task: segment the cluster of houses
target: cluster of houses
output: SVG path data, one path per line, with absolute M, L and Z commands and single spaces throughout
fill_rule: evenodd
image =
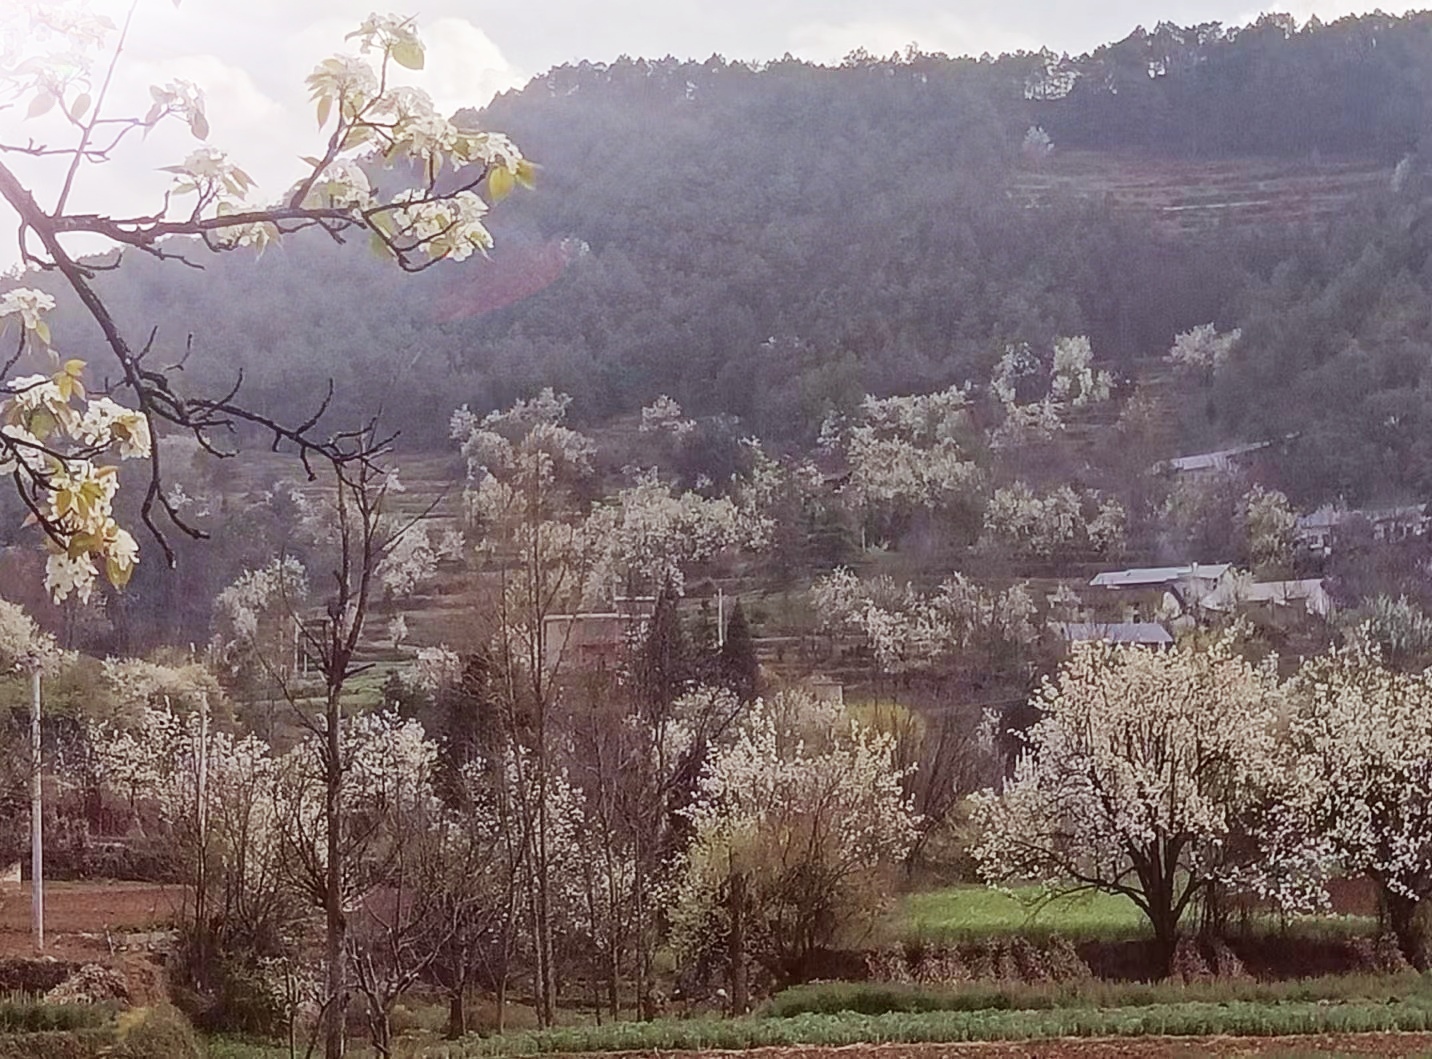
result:
M 1307 555 L 1327 557 L 1333 553 L 1339 535 L 1361 527 L 1371 540 L 1382 544 L 1425 536 L 1432 527 L 1426 504 L 1358 509 L 1339 504 L 1326 504 L 1314 511 L 1297 517 L 1295 536 L 1297 544 Z M 1289 435 L 1279 442 L 1263 441 L 1238 444 L 1223 449 L 1173 458 L 1156 466 L 1153 470 L 1181 477 L 1213 477 L 1226 474 L 1256 472 L 1257 457 L 1277 444 L 1285 444 L 1295 440 L 1296 435 Z
M 1095 606 L 1087 609 L 1120 616 L 1113 620 L 1097 621 L 1082 615 L 1080 620 L 1055 622 L 1055 630 L 1067 643 L 1097 641 L 1158 646 L 1171 644 L 1177 633 L 1196 627 L 1201 620 L 1210 616 L 1261 611 L 1270 617 L 1280 614 L 1326 621 L 1333 613 L 1333 603 L 1322 578 L 1261 581 L 1227 563 L 1192 565 L 1124 569 L 1100 573 L 1089 582 Z
M 1158 646 L 1171 644 L 1177 634 L 1211 617 L 1239 612 L 1295 620 L 1327 621 L 1333 613 L 1333 602 L 1322 578 L 1261 581 L 1227 563 L 1135 568 L 1103 572 L 1091 579 L 1077 619 L 1052 623 L 1056 633 L 1069 643 L 1095 641 Z M 1329 557 L 1351 535 L 1378 543 L 1391 543 L 1425 537 L 1432 529 L 1432 519 L 1425 504 L 1360 509 L 1331 503 L 1297 517 L 1293 536 L 1300 553 L 1314 559 Z M 1154 469 L 1172 475 L 1198 477 L 1247 472 L 1274 442 L 1261 441 L 1169 459 Z

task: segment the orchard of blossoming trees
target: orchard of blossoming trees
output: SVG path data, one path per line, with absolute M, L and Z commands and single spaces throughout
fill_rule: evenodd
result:
M 204 93 L 184 80 L 153 86 L 143 113 L 123 114 L 110 89 L 127 33 L 76 1 L 0 4 L 0 90 L 19 131 L 0 134 L 0 195 L 17 219 L 21 268 L 1 291 L 0 468 L 8 478 L 0 588 L 0 702 L 13 708 L 41 680 L 48 699 L 38 737 L 0 714 L 0 855 L 20 860 L 23 792 L 46 793 L 47 863 L 59 873 L 126 875 L 177 894 L 167 971 L 175 997 L 204 1029 L 271 1035 L 337 1059 L 355 1032 L 391 1056 L 416 1002 L 442 1001 L 450 1037 L 473 1029 L 656 1017 L 674 1000 L 741 1015 L 779 986 L 876 960 L 901 929 L 906 892 L 929 879 L 1111 894 L 1138 911 L 1162 975 L 1189 934 L 1218 935 L 1235 917 L 1317 914 L 1341 880 L 1366 880 L 1401 956 L 1425 968 L 1432 875 L 1432 594 L 1425 518 L 1330 503 L 1320 552 L 1295 501 L 1292 434 L 1175 461 L 1179 437 L 1214 444 L 1214 414 L 1269 331 L 1193 325 L 1115 373 L 1106 343 L 1037 278 L 1007 297 L 1038 322 L 990 317 L 954 379 L 938 352 L 901 354 L 907 393 L 834 344 L 761 329 L 751 370 L 703 362 L 711 392 L 684 408 L 651 376 L 601 384 L 642 398 L 606 420 L 591 382 L 614 365 L 468 388 L 434 368 L 421 384 L 424 440 L 447 433 L 442 452 L 399 451 L 376 419 L 331 425 L 326 394 L 190 389 L 185 340 L 113 301 L 106 277 L 244 258 L 258 277 L 358 235 L 397 273 L 483 261 L 463 282 L 503 267 L 487 211 L 536 172 L 519 148 L 469 110 L 444 118 L 423 90 L 393 83 L 426 63 L 415 22 L 374 14 L 307 78 L 321 143 L 277 199 L 213 145 Z M 104 216 L 75 204 L 161 125 L 197 140 L 185 158 L 154 158 L 169 185 L 150 213 Z M 408 365 L 461 358 L 438 342 L 374 326 L 387 358 Z M 771 391 L 747 403 L 786 418 L 761 438 L 719 402 L 740 386 Z M 1056 138 L 1033 127 L 1041 172 L 1059 160 Z M 258 436 L 292 459 L 229 456 Z M 589 245 L 572 239 L 572 286 L 583 291 Z M 1094 577 L 1123 562 L 1142 596 Z M 694 72 L 681 98 L 698 112 L 708 82 Z M 1114 645 L 1147 634 L 1158 618 L 1166 648 Z M 1395 402 L 1380 411 L 1392 431 L 1411 413 Z M 1295 298 L 1276 269 L 1268 297 Z M 537 301 L 501 310 L 536 321 Z

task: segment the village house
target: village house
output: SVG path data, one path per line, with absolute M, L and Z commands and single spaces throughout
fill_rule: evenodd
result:
M 1173 620 L 1190 615 L 1204 604 L 1204 600 L 1225 590 L 1233 568 L 1229 563 L 1207 564 L 1194 563 L 1189 565 L 1127 569 L 1100 573 L 1089 582 L 1091 588 L 1105 590 L 1117 599 L 1121 620 L 1128 622 L 1141 622 L 1156 617 L 1162 620 Z
M 1331 555 L 1338 531 L 1359 521 L 1365 521 L 1371 528 L 1373 539 L 1379 542 L 1387 543 L 1425 536 L 1429 522 L 1425 504 L 1409 505 L 1372 509 L 1352 509 L 1332 504 L 1326 504 L 1309 514 L 1297 516 L 1295 532 L 1296 543 L 1302 548 L 1316 555 Z
M 1217 592 L 1204 599 L 1202 606 L 1208 609 L 1222 611 L 1252 608 L 1263 608 L 1268 610 L 1297 609 L 1326 621 L 1332 614 L 1334 605 L 1323 580 L 1319 578 L 1255 582 L 1245 577 L 1234 577 L 1223 583 Z
M 1242 444 L 1219 450 L 1173 458 L 1158 466 L 1176 474 L 1208 475 L 1225 473 L 1246 467 L 1252 455 L 1272 445 L 1269 440 Z
M 620 664 L 624 654 L 644 633 L 655 607 L 655 596 L 629 597 L 615 597 L 612 610 L 549 614 L 543 617 L 543 666 L 549 677 L 558 673 L 587 673 L 612 670 Z

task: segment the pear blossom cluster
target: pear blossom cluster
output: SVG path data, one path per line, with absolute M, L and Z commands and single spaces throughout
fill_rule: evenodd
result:
M 679 439 L 688 436 L 695 428 L 695 422 L 685 417 L 679 403 L 667 395 L 662 394 L 651 405 L 642 407 L 640 428 L 641 433 L 668 433 Z
M 589 506 L 581 499 L 579 487 L 592 476 L 596 443 L 564 422 L 572 399 L 547 387 L 534 397 L 479 417 L 464 406 L 452 415 L 450 431 L 467 460 L 466 512 L 469 523 L 544 556 L 549 568 L 569 570 L 573 578 L 567 593 L 572 599 L 592 601 L 618 584 L 652 592 L 669 583 L 680 592 L 686 569 L 727 549 L 758 550 L 766 545 L 774 526 L 768 509 L 780 484 L 781 471 L 753 439 L 746 443 L 752 472 L 729 483 L 730 495 L 714 496 L 677 488 L 652 469 L 632 470 L 635 480 L 607 502 Z M 650 422 L 664 422 L 681 413 L 673 401 Z
M 599 506 L 591 516 L 594 534 L 604 543 L 596 577 L 619 576 L 641 587 L 656 591 L 666 584 L 681 592 L 686 569 L 727 549 L 760 550 L 768 540 L 773 527 L 769 516 L 744 508 L 728 497 L 707 498 L 693 491 L 676 491 L 653 471 L 641 472 L 633 485 L 619 491 L 612 504 Z
M 1295 913 L 1327 907 L 1326 881 L 1335 874 L 1369 876 L 1393 912 L 1390 925 L 1409 958 L 1423 958 L 1411 919 L 1432 892 L 1432 674 L 1392 669 L 1365 628 L 1342 646 L 1305 660 L 1288 679 L 1280 679 L 1276 656 L 1256 664 L 1242 656 L 1236 627 L 1209 644 L 1181 643 L 1166 651 L 1101 644 L 1081 645 L 1034 699 L 1040 719 L 1020 737 L 1023 748 L 1011 778 L 974 798 L 975 857 L 989 881 L 1043 881 L 1052 888 L 1093 888 L 1126 895 L 1146 912 L 1160 940 L 1169 942 L 1190 910 L 1232 890 L 1248 893 Z
M 1288 804 L 1297 811 L 1289 817 L 1290 832 L 1307 843 L 1315 835 L 1324 863 L 1337 862 L 1348 872 L 1369 874 L 1391 893 L 1414 903 L 1432 895 L 1432 726 L 1432 674 L 1398 672 L 1385 666 L 1377 646 L 1364 636 L 1357 636 L 1347 645 L 1305 663 L 1292 683 L 1297 707 L 1289 720 L 1286 751 Z
M 1024 647 L 1037 641 L 1034 601 L 1025 587 L 1017 584 L 1003 591 L 988 591 L 958 573 L 943 581 L 934 592 L 924 593 L 909 584 L 900 585 L 887 576 L 864 580 L 848 568 L 841 568 L 814 583 L 811 599 L 826 629 L 856 633 L 872 653 L 878 665 L 886 672 L 897 673 L 929 667 L 977 645 L 1005 644 Z
M 4 599 L 0 599 L 0 670 L 38 666 L 43 670 L 53 670 L 63 655 L 52 635 L 43 631 L 21 607 Z
M 1237 515 L 1247 547 L 1249 562 L 1256 569 L 1268 567 L 1286 567 L 1291 564 L 1296 546 L 1297 514 L 1284 493 L 1255 484 L 1239 502 Z
M 505 135 L 441 116 L 423 88 L 392 84 L 394 67 L 422 70 L 425 50 L 412 18 L 372 14 L 349 37 L 357 51 L 321 61 L 306 81 L 327 143 L 278 202 L 262 197 L 254 181 L 228 152 L 209 142 L 210 125 L 203 88 L 182 78 L 151 86 L 148 111 L 131 115 L 112 113 L 106 87 L 124 48 L 111 19 L 91 13 L 84 0 L 17 0 L 0 8 L 0 102 L 26 118 L 48 124 L 40 134 L 0 149 L 53 169 L 53 179 L 36 178 L 30 188 L 6 167 L 9 204 L 21 215 L 21 256 L 65 277 L 96 317 L 102 312 L 82 270 L 68 268 L 53 240 L 31 238 L 31 206 L 56 223 L 58 231 L 91 236 L 122 250 L 131 246 L 153 253 L 166 237 L 191 237 L 212 250 L 262 249 L 292 232 L 319 225 L 335 236 L 355 228 L 368 233 L 376 250 L 410 270 L 487 251 L 493 244 L 485 219 L 490 204 L 533 182 L 535 168 Z M 154 395 L 165 386 L 137 370 L 134 342 L 106 329 L 121 383 L 140 407 L 125 408 L 122 395 L 87 397 L 81 361 L 58 359 L 44 314 L 55 306 L 47 293 L 17 287 L 0 294 L 0 324 L 19 324 L 19 350 L 10 363 L 49 355 L 55 370 L 0 380 L 0 474 L 11 475 L 50 543 L 46 583 L 57 601 L 74 595 L 87 601 L 100 574 L 119 587 L 128 582 L 139 556 L 134 536 L 114 520 L 115 469 L 105 458 L 149 459 L 154 421 L 162 419 L 201 436 L 211 426 L 177 403 Z M 178 163 L 154 167 L 173 178 L 158 208 L 123 218 L 73 212 L 68 197 L 131 133 L 142 134 L 170 121 L 184 125 L 199 143 Z M 147 524 L 152 506 L 179 518 L 157 477 L 144 505 Z M 400 167 L 404 180 L 379 180 L 384 167 Z M 95 63 L 108 50 L 103 75 Z
M 1224 333 L 1219 333 L 1212 323 L 1206 323 L 1178 334 L 1165 359 L 1173 365 L 1196 372 L 1214 373 L 1226 363 L 1233 348 L 1241 338 L 1241 330 L 1237 329 Z
M 1123 548 L 1127 517 L 1122 505 L 1115 498 L 1101 498 L 1087 491 L 1082 495 L 1070 486 L 1061 486 L 1043 495 L 1037 494 L 1023 481 L 995 490 L 985 512 L 984 531 L 986 539 L 1019 553 L 1046 558 L 1073 551 L 1092 551 L 1101 555 L 1113 555 Z
M 113 503 L 119 484 L 117 464 L 105 460 L 148 459 L 153 442 L 148 417 L 105 396 L 88 394 L 84 386 L 85 362 L 73 359 L 62 361 L 50 346 L 50 332 L 43 315 L 55 306 L 52 296 L 29 288 L 14 288 L 0 296 L 0 325 L 18 321 L 22 350 L 28 343 L 46 351 L 54 369 L 52 373 L 19 376 L 0 382 L 0 474 L 15 476 L 34 517 L 45 526 L 49 551 L 46 568 L 47 585 L 57 602 L 73 594 L 87 601 L 101 571 L 118 588 L 127 583 L 138 560 L 139 544 L 114 518 Z
M 1057 338 L 1049 355 L 1040 354 L 1026 344 L 1008 347 L 995 366 L 989 389 L 1003 411 L 1003 420 L 991 434 L 990 443 L 996 449 L 1007 449 L 1031 442 L 1047 440 L 1062 430 L 1069 411 L 1106 402 L 1112 393 L 1113 377 L 1108 371 L 1094 367 L 1092 346 L 1086 336 Z
M 733 875 L 744 875 L 757 915 L 757 930 L 795 947 L 801 943 L 778 925 L 812 921 L 812 913 L 825 913 L 829 931 L 869 905 L 856 896 L 875 875 L 900 863 L 914 843 L 920 821 L 902 788 L 903 770 L 896 765 L 894 739 L 846 717 L 840 706 L 790 692 L 769 701 L 757 701 L 741 717 L 728 744 L 716 750 L 704 766 L 693 803 L 684 812 L 695 834 L 673 893 L 672 917 L 677 948 L 695 954 L 711 943 L 711 917 L 726 913 L 723 896 Z M 798 877 L 808 885 L 793 888 L 788 882 Z M 823 936 L 814 942 L 829 944 L 835 939 Z
M 988 790 L 974 798 L 973 815 L 980 837 L 972 852 L 989 880 L 1039 880 L 1055 887 L 1074 885 L 1125 893 L 1148 915 L 1161 941 L 1169 942 L 1184 911 L 1236 867 L 1235 858 L 1250 846 L 1237 840 L 1256 831 L 1260 811 L 1280 791 L 1279 724 L 1286 698 L 1273 664 L 1253 665 L 1237 653 L 1232 636 L 1225 636 L 1206 649 L 1181 644 L 1166 652 L 1104 644 L 1081 645 L 1034 699 L 1041 718 L 1022 736 L 1023 750 L 1003 791 Z
M 966 447 L 970 432 L 968 394 L 961 386 L 934 393 L 883 398 L 867 396 L 857 412 L 847 420 L 832 418 L 822 426 L 821 446 L 844 455 L 851 474 L 844 493 L 858 508 L 936 510 L 966 497 L 980 485 L 981 473 Z

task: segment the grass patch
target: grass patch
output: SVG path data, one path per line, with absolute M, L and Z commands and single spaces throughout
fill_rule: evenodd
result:
M 111 1004 L 53 1004 L 17 996 L 0 999 L 0 1034 L 22 1034 L 81 1030 L 101 1027 L 111 1021 L 117 1008 Z
M 1393 975 L 1334 975 L 1291 981 L 1219 980 L 1201 983 L 1084 981 L 1039 983 L 977 983 L 939 987 L 897 983 L 817 983 L 790 988 L 774 996 L 761 1012 L 768 1017 L 784 1018 L 807 1014 L 856 1013 L 870 1015 L 901 1012 L 1103 1009 L 1173 1005 L 1192 1002 L 1282 1004 L 1293 1002 L 1370 1001 L 1381 1003 L 1415 1001 L 1432 1005 L 1432 983 L 1415 970 Z
M 1058 934 L 1075 940 L 1130 940 L 1149 935 L 1148 921 L 1139 909 L 1125 896 L 1091 892 L 1056 897 L 1040 886 L 1025 886 L 1003 891 L 973 884 L 910 894 L 902 901 L 895 927 L 898 935 L 932 941 L 950 942 L 973 941 L 996 936 L 1020 935 L 1035 942 Z
M 1037 884 L 1000 889 L 977 885 L 962 885 L 909 894 L 903 899 L 891 922 L 891 933 L 897 937 L 935 943 L 958 943 L 1018 935 L 1037 943 L 1058 935 L 1074 941 L 1123 941 L 1147 938 L 1152 934 L 1145 915 L 1126 896 L 1089 891 L 1057 896 Z M 1249 925 L 1259 933 L 1286 933 L 1298 937 L 1343 938 L 1376 934 L 1376 921 L 1373 917 L 1341 915 L 1312 916 L 1283 919 L 1271 914 L 1254 918 Z
M 1045 1010 L 896 1012 L 883 1014 L 801 1014 L 790 1018 L 662 1021 L 540 1031 L 430 1046 L 414 1054 L 432 1059 L 475 1059 L 479 1057 L 591 1051 L 740 1049 L 765 1046 L 836 1046 L 865 1043 L 940 1043 L 970 1041 L 1032 1040 L 1067 1037 L 1205 1036 L 1209 1035 L 1276 1036 L 1322 1033 L 1421 1032 L 1432 1030 L 1432 999 L 1424 996 L 1390 1001 L 1189 1002 L 1120 1008 L 1054 1008 Z

